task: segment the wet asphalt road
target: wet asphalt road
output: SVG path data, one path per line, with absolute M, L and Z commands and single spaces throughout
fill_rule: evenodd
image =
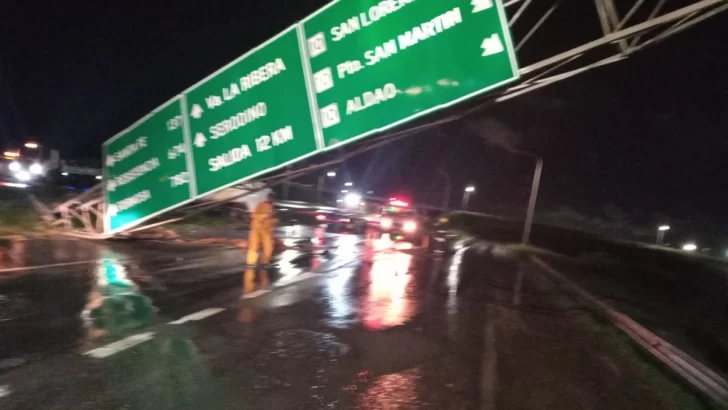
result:
M 53 266 L 11 278 L 13 261 L 4 256 L 5 269 L 0 274 L 0 354 L 0 409 L 452 409 L 495 408 L 496 401 L 508 408 L 666 408 L 629 377 L 629 370 L 621 370 L 616 380 L 610 374 L 620 363 L 604 362 L 601 346 L 564 327 L 564 340 L 579 340 L 579 347 L 555 345 L 550 353 L 533 346 L 534 334 L 513 329 L 513 322 L 537 331 L 538 343 L 553 343 L 547 333 L 554 325 L 537 315 L 533 324 L 509 310 L 493 314 L 492 305 L 510 306 L 514 301 L 514 289 L 525 287 L 514 262 L 486 262 L 461 250 L 452 255 L 435 254 L 384 239 L 370 241 L 356 235 L 333 235 L 304 228 L 284 233 L 286 245 L 307 244 L 284 252 L 268 273 L 274 286 L 251 299 L 240 300 L 243 255 L 239 249 L 180 244 L 145 243 L 93 244 L 78 241 L 26 243 L 13 257 L 26 256 L 57 265 L 89 260 L 94 263 Z M 486 330 L 495 323 L 505 324 L 509 335 L 498 350 L 513 355 L 505 366 L 506 396 L 496 397 L 490 359 L 495 357 L 496 344 Z M 572 360 L 570 385 L 560 392 L 563 382 L 550 367 Z M 524 380 L 542 371 L 539 388 L 547 393 L 521 401 L 533 387 Z M 551 290 L 535 289 L 521 298 L 542 298 Z M 623 405 L 636 397 L 648 398 L 632 407 Z M 581 360 L 589 363 L 587 376 L 580 374 Z M 524 352 L 513 347 L 527 342 Z M 538 361 L 557 358 L 546 366 Z M 311 236 L 320 245 L 311 249 Z
M 319 237 L 317 249 L 285 250 L 269 273 L 273 289 L 253 299 L 239 300 L 243 256 L 239 249 L 213 249 L 191 245 L 145 244 L 90 245 L 83 242 L 28 243 L 12 257 L 62 265 L 24 273 L 4 286 L 0 347 L 0 398 L 3 408 L 145 409 L 160 408 L 273 408 L 277 409 L 382 408 L 395 404 L 411 408 L 472 408 L 477 401 L 478 353 L 467 344 L 480 339 L 478 327 L 459 327 L 457 321 L 449 324 L 467 349 L 444 349 L 439 339 L 424 336 L 432 319 L 443 320 L 455 306 L 443 284 L 442 260 L 406 244 L 380 240 L 368 242 L 355 235 L 332 235 L 305 230 L 286 234 L 289 247 L 312 235 Z M 6 277 L 15 273 L 11 265 L 29 261 L 6 259 Z M 432 304 L 432 296 L 439 292 L 443 303 Z M 73 262 L 98 260 L 88 265 Z

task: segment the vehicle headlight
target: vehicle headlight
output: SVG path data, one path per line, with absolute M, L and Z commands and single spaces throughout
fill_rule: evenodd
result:
M 16 179 L 17 179 L 24 182 L 31 180 L 31 175 L 29 172 L 25 171 L 20 171 L 15 174 Z
M 389 229 L 392 227 L 393 223 L 392 219 L 388 218 L 382 218 L 380 221 L 380 226 L 385 229 Z
M 417 230 L 417 223 L 413 221 L 408 221 L 403 224 L 403 230 L 406 232 L 413 232 Z
M 43 168 L 41 164 L 35 163 L 29 167 L 30 173 L 37 175 L 41 175 L 43 172 Z
M 13 172 L 17 172 L 21 170 L 22 168 L 21 164 L 19 162 L 15 161 L 14 161 L 9 164 L 9 170 Z

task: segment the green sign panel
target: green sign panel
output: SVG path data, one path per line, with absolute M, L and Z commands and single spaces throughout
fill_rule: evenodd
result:
M 290 163 L 316 152 L 318 127 L 314 126 L 311 105 L 299 42 L 304 40 L 298 35 L 297 28 L 293 27 L 238 59 L 185 92 L 198 194 L 203 195 Z
M 505 14 L 501 0 L 339 0 L 331 3 L 309 17 L 219 70 L 105 143 L 103 148 L 106 206 L 105 231 L 111 233 L 121 231 L 174 207 L 297 161 L 309 156 L 393 127 L 514 81 L 518 78 L 518 68 Z
M 352 141 L 397 125 L 514 81 L 518 78 L 518 68 L 504 10 L 500 0 L 339 0 L 330 4 L 304 20 L 301 25 L 305 33 L 316 98 L 327 148 Z
M 105 232 L 120 231 L 188 201 L 195 196 L 191 175 L 188 171 L 188 145 L 185 141 L 181 98 L 176 98 L 156 110 L 127 129 L 118 134 L 103 145 L 103 156 L 105 188 Z

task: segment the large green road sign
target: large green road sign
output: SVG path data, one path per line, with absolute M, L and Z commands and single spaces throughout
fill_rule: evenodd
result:
M 188 201 L 195 196 L 194 180 L 188 171 L 188 145 L 185 141 L 181 98 L 175 98 L 104 143 L 103 150 L 105 193 L 105 232 L 116 232 L 145 220 Z
M 338 0 L 331 3 L 309 17 L 214 73 L 104 144 L 106 213 L 105 232 L 118 232 L 177 206 L 315 154 L 387 129 L 509 83 L 518 79 L 518 68 L 505 14 L 501 0 Z
M 352 141 L 397 125 L 516 80 L 518 76 L 518 68 L 505 14 L 500 0 L 340 0 L 331 3 L 301 22 L 306 38 L 316 97 L 327 148 Z
M 300 51 L 299 37 L 295 26 L 236 60 L 185 92 L 198 194 L 203 195 L 282 166 L 316 152 L 318 127 L 314 125 L 303 60 Z

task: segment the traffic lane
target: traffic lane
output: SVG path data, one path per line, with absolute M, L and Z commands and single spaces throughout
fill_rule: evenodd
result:
M 210 303 L 224 306 L 226 310 L 207 318 L 178 325 L 162 324 L 150 328 L 154 335 L 150 340 L 101 359 L 65 354 L 12 371 L 12 378 L 0 377 L 0 385 L 8 383 L 13 392 L 9 397 L 10 408 L 47 408 L 53 403 L 91 403 L 87 408 L 193 408 L 201 402 L 210 404 L 206 408 L 226 408 L 231 405 L 242 408 L 381 408 L 394 405 L 416 408 L 473 408 L 477 395 L 477 361 L 459 349 L 442 348 L 441 341 L 451 327 L 423 326 L 442 314 L 427 308 L 428 295 L 439 281 L 439 262 L 404 254 L 396 250 L 379 250 L 356 266 L 346 266 L 311 279 L 278 289 L 260 298 L 241 301 L 229 298 L 225 306 L 223 295 Z M 148 385 L 158 382 L 174 392 L 160 395 L 172 401 L 162 402 L 150 396 Z M 430 304 L 438 310 L 449 310 L 460 305 L 454 300 Z M 176 359 L 164 360 L 165 353 L 173 350 L 173 345 L 185 351 Z M 478 323 L 453 328 L 477 336 Z M 214 398 L 187 386 L 187 382 L 217 392 Z M 185 379 L 174 384 L 167 382 L 168 373 L 182 374 Z M 38 401 L 31 386 L 48 393 Z M 447 292 L 434 292 L 447 299 L 453 296 Z M 67 377 L 69 366 L 76 370 Z M 179 357 L 191 364 L 179 364 Z
M 91 263 L 75 266 L 44 266 L 0 283 L 0 363 L 25 363 L 28 357 L 37 357 L 83 343 L 90 339 L 102 339 L 126 334 L 142 326 L 164 321 L 169 317 L 183 316 L 206 308 L 208 300 L 220 295 L 234 301 L 240 293 L 246 255 L 240 249 L 181 244 L 131 242 L 116 246 L 114 250 L 92 243 L 85 243 L 88 248 L 104 249 L 99 254 L 105 256 Z M 316 246 L 307 236 L 302 246 L 300 237 L 284 238 L 293 247 L 277 257 L 278 267 L 270 272 L 274 285 L 292 283 L 317 270 L 325 272 L 350 263 L 357 251 L 358 237 L 330 236 L 320 229 L 308 232 L 316 239 Z

